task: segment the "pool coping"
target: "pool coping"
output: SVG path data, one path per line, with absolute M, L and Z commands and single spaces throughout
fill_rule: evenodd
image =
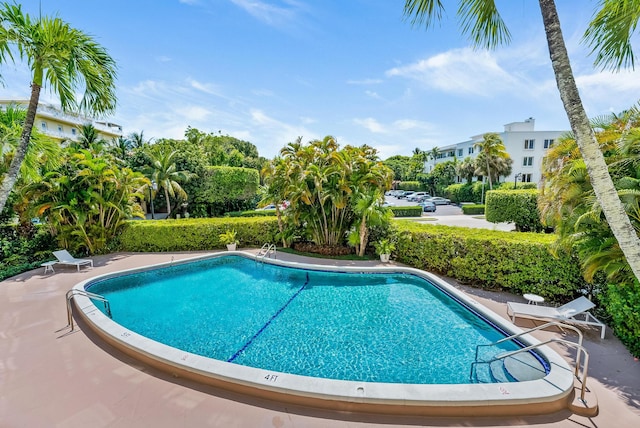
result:
M 129 330 L 107 318 L 86 296 L 76 295 L 74 299 L 75 313 L 85 320 L 87 326 L 109 344 L 136 359 L 173 375 L 253 396 L 321 408 L 372 413 L 450 416 L 471 415 L 505 415 L 546 414 L 567 408 L 573 397 L 574 378 L 572 370 L 565 360 L 547 346 L 541 346 L 536 350 L 549 362 L 550 372 L 543 379 L 514 383 L 429 385 L 377 383 L 326 379 L 276 372 L 239 365 L 196 355 L 154 341 Z M 408 273 L 429 280 L 507 332 L 520 333 L 522 330 L 434 275 L 418 269 L 398 266 L 380 267 L 364 267 L 319 265 L 270 259 L 263 262 L 287 267 L 336 272 Z M 73 289 L 84 290 L 89 283 L 117 276 L 205 259 L 234 255 L 256 260 L 255 254 L 239 251 L 230 251 L 113 272 L 93 277 L 76 284 Z M 530 335 L 523 335 L 522 341 L 529 344 L 541 343 Z

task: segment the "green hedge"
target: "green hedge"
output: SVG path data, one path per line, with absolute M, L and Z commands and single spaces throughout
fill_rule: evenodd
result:
M 274 209 L 272 210 L 258 210 L 238 211 L 234 211 L 226 213 L 225 217 L 276 217 L 276 210 Z
M 275 236 L 277 232 L 277 219 L 268 217 L 257 217 L 253 218 L 226 218 L 143 221 L 130 221 L 125 224 L 118 238 L 119 251 L 142 252 L 190 251 L 218 249 L 226 247 L 219 241 L 219 235 L 229 230 L 236 230 L 238 239 L 240 243 L 238 247 L 247 246 L 260 246 L 266 242 L 275 242 Z
M 496 190 L 487 192 L 486 197 L 486 206 L 485 213 L 487 221 L 494 223 L 507 222 L 511 222 L 515 223 L 517 231 L 527 232 L 532 231 L 538 232 L 543 230 L 537 205 L 538 190 L 534 189 L 525 189 L 523 190 Z
M 506 232 L 481 229 L 450 227 L 399 221 L 398 228 L 402 235 L 397 247 L 397 260 L 405 264 L 444 275 L 456 279 L 461 282 L 489 289 L 494 288 L 507 289 L 517 294 L 534 293 L 542 296 L 551 301 L 558 300 L 567 301 L 577 295 L 579 290 L 587 287 L 581 274 L 578 260 L 572 255 L 560 252 L 557 258 L 551 255 L 549 249 L 555 239 L 554 235 Z
M 462 210 L 463 214 L 468 215 L 481 215 L 485 214 L 485 205 L 481 204 L 470 204 L 468 205 L 462 205 Z
M 611 318 L 610 325 L 616 335 L 628 348 L 634 356 L 640 357 L 640 310 L 640 285 L 636 282 L 632 284 L 609 285 L 604 294 L 603 303 L 607 313 Z
M 421 183 L 417 181 L 405 181 L 398 183 L 397 190 L 416 191 L 420 191 L 424 190 L 424 189 Z
M 421 217 L 423 210 L 422 206 L 401 206 L 399 207 L 389 207 L 392 211 L 395 217 Z
M 447 186 L 444 190 L 446 197 L 452 201 L 452 203 L 458 204 L 464 202 L 473 202 L 480 203 L 483 197 L 482 192 L 483 182 L 475 182 L 471 184 L 454 184 Z M 488 184 L 485 184 L 485 193 L 488 188 Z
M 188 206 L 194 217 L 215 217 L 230 211 L 241 211 L 255 207 L 257 200 L 257 190 L 259 186 L 259 173 L 256 169 L 221 166 L 209 166 L 201 179 L 202 183 L 198 192 Z

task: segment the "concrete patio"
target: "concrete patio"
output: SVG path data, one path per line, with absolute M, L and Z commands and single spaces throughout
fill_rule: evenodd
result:
M 141 254 L 119 253 L 94 258 L 95 268 L 78 271 L 73 267 L 57 267 L 54 274 L 44 274 L 42 268 L 0 282 L 0 427 L 292 427 L 407 427 L 416 426 L 467 427 L 522 426 L 561 427 L 640 427 L 640 364 L 608 330 L 606 340 L 600 340 L 597 329 L 586 330 L 585 340 L 590 356 L 588 387 L 597 397 L 601 413 L 596 417 L 587 418 L 564 411 L 548 415 L 493 418 L 450 418 L 396 417 L 333 412 L 287 405 L 243 396 L 177 379 L 141 364 L 114 350 L 81 329 L 57 331 L 67 324 L 64 294 L 77 282 L 99 274 L 195 256 L 202 253 L 159 253 Z M 506 300 L 525 301 L 522 297 L 464 287 L 447 280 L 506 319 Z M 343 263 L 354 265 L 362 262 L 341 262 L 305 258 L 278 253 L 278 258 L 302 260 L 312 263 Z M 536 332 L 535 337 L 544 339 L 562 332 Z M 532 326 L 531 321 L 519 320 L 517 324 L 524 328 Z M 555 348 L 569 359 L 572 352 L 563 348 Z

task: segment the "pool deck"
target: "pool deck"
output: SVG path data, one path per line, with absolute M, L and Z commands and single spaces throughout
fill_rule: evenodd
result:
M 311 409 L 247 397 L 178 379 L 141 364 L 116 351 L 81 329 L 57 331 L 67 324 L 64 295 L 75 283 L 100 274 L 191 257 L 204 253 L 120 253 L 94 257 L 94 268 L 56 267 L 56 272 L 44 274 L 41 268 L 0 282 L 0 427 L 190 427 L 367 427 L 464 426 L 493 427 L 505 426 L 578 427 L 640 427 L 640 364 L 608 330 L 606 339 L 600 341 L 598 329 L 586 330 L 585 345 L 590 355 L 588 387 L 597 396 L 600 412 L 598 416 L 587 418 L 564 411 L 542 416 L 456 418 L 406 417 L 354 414 Z M 506 319 L 506 301 L 525 301 L 522 297 L 464 287 L 445 279 Z M 376 266 L 377 262 L 338 261 L 299 257 L 279 252 L 277 258 L 319 264 Z M 562 333 L 558 332 L 537 332 L 533 335 L 542 340 Z M 534 325 L 528 320 L 518 320 L 517 325 L 526 328 Z M 571 355 L 566 349 L 554 347 L 562 355 Z

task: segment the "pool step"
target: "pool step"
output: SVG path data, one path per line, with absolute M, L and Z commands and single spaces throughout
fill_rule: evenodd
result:
M 525 352 L 508 357 L 504 359 L 504 365 L 505 369 L 511 377 L 517 381 L 527 381 L 541 379 L 547 374 L 544 367 L 539 360 L 529 353 Z
M 543 378 L 546 374 L 545 369 L 541 363 L 532 355 L 528 353 L 522 353 L 502 359 L 492 361 L 489 363 L 481 363 L 476 365 L 475 370 L 475 381 L 479 383 L 504 383 L 511 382 L 535 380 Z

